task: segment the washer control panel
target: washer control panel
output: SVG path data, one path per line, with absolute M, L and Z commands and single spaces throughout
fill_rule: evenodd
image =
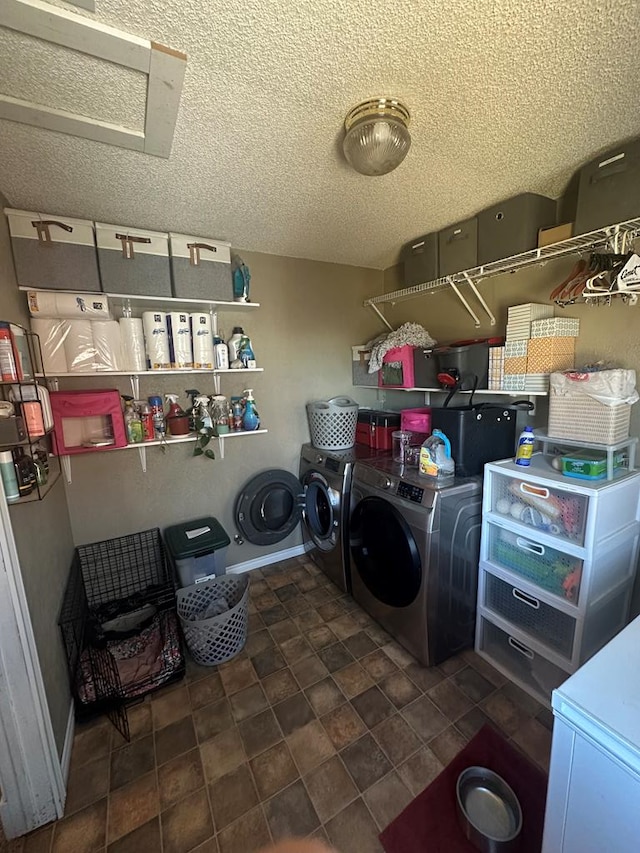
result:
M 424 489 L 401 480 L 399 481 L 396 494 L 400 497 L 421 504 L 424 496 Z

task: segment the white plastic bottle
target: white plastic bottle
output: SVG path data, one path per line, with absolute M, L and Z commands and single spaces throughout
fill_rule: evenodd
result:
M 239 353 L 240 343 L 244 335 L 243 327 L 234 327 L 232 336 L 227 343 L 228 349 L 228 355 L 229 365 L 230 365 L 239 358 Z
M 225 370 L 229 368 L 230 361 L 228 347 L 221 337 L 217 335 L 213 339 L 214 361 L 214 368 L 220 370 Z
M 532 426 L 526 426 L 518 438 L 515 463 L 521 466 L 529 466 L 533 452 L 535 439 Z

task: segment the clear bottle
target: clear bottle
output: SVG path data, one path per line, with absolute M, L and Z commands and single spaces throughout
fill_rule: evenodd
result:
M 125 403 L 124 420 L 128 443 L 133 444 L 138 443 L 142 443 L 143 439 L 143 425 L 139 414 L 134 407 L 134 402 L 132 397 L 124 397 Z

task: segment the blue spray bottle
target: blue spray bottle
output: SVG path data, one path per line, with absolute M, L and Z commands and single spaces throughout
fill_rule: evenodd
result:
M 255 407 L 255 402 L 252 389 L 245 389 L 243 393 L 246 395 L 246 399 L 243 420 L 243 426 L 245 430 L 250 431 L 256 430 L 259 428 L 260 422 L 259 416 Z

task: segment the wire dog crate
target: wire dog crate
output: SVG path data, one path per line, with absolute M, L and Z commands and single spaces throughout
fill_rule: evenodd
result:
M 66 653 L 71 687 L 78 719 L 105 713 L 128 741 L 129 735 L 126 705 L 171 681 L 183 678 L 185 667 L 176 612 L 174 587 L 158 528 L 76 548 L 64 597 L 59 621 Z

